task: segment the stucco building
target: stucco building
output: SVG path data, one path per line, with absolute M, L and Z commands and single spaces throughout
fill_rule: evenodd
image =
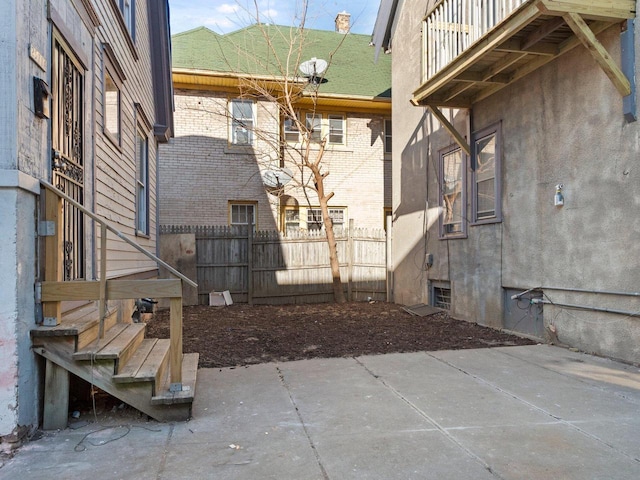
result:
M 509 2 L 422 2 L 414 0 L 382 0 L 374 38 L 377 48 L 392 50 L 393 126 L 393 249 L 395 302 L 406 304 L 429 303 L 448 308 L 453 315 L 485 325 L 512 330 L 630 362 L 640 362 L 639 286 L 640 276 L 637 259 L 640 254 L 638 203 L 640 188 L 638 165 L 640 128 L 636 110 L 639 49 L 636 2 L 575 2 L 568 4 L 544 0 Z
M 386 58 L 374 66 L 369 36 L 348 33 L 349 14 L 343 13 L 336 18 L 336 32 L 258 24 L 222 36 L 203 27 L 173 36 L 173 77 L 175 93 L 175 140 L 161 147 L 160 186 L 163 193 L 160 208 L 160 224 L 165 225 L 241 225 L 250 222 L 259 230 L 321 229 L 320 209 L 308 169 L 298 169 L 302 134 L 281 111 L 281 101 L 271 94 L 257 91 L 265 85 L 277 90 L 286 82 L 301 90 L 293 97 L 298 118 L 314 130 L 314 140 L 327 139 L 322 170 L 330 173 L 325 180 L 325 189 L 335 193 L 329 204 L 334 225 L 345 227 L 352 218 L 356 226 L 382 229 L 391 204 L 391 138 L 390 59 Z M 323 59 L 329 66 L 315 77 L 300 70 L 300 64 L 317 61 L 319 70 Z M 312 156 L 317 153 L 320 144 L 312 144 Z

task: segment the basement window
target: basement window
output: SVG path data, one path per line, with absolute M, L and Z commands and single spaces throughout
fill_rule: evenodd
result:
M 449 282 L 432 282 L 431 287 L 430 304 L 432 306 L 446 310 L 451 310 L 451 288 Z

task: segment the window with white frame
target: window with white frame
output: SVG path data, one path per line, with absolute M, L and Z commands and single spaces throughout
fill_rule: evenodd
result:
M 306 221 L 308 230 L 319 230 L 323 228 L 323 220 L 321 208 L 311 208 L 307 210 Z M 343 228 L 345 224 L 345 208 L 329 208 L 329 215 L 332 220 L 334 228 Z
M 329 127 L 329 140 L 328 140 L 330 144 L 344 144 L 344 117 L 341 115 L 328 115 Z
M 471 198 L 473 223 L 491 223 L 501 221 L 501 189 L 500 174 L 501 170 L 500 125 L 497 124 L 475 133 L 474 134 L 472 165 L 472 180 L 471 184 L 472 192 L 472 200 Z
M 299 142 L 299 132 L 298 125 L 295 119 L 288 117 L 283 117 L 283 137 L 286 142 Z
M 230 225 L 235 226 L 249 225 L 249 224 L 253 225 L 253 230 L 256 231 L 256 209 L 257 205 L 255 203 L 239 202 L 237 203 L 231 201 L 229 205 L 230 211 Z
M 322 138 L 322 115 L 314 113 L 306 113 L 306 127 L 310 134 L 311 141 L 316 142 L 320 142 Z
M 284 232 L 296 231 L 300 229 L 300 212 L 298 208 L 286 208 L 284 214 Z
M 121 96 L 119 87 L 110 71 L 105 68 L 104 75 L 104 104 L 103 113 L 104 129 L 112 138 L 117 145 L 120 145 L 121 116 Z
M 136 232 L 143 235 L 149 235 L 149 190 L 148 186 L 149 178 L 148 166 L 149 162 L 148 155 L 148 137 L 143 128 L 139 124 L 136 131 L 136 147 L 135 152 L 137 169 L 136 180 Z
M 390 155 L 392 152 L 392 123 L 390 119 L 384 119 L 384 151 L 385 155 Z
M 249 146 L 253 144 L 254 139 L 255 117 L 255 102 L 251 100 L 238 99 L 230 100 L 230 144 L 240 146 Z
M 462 237 L 466 236 L 465 210 L 466 202 L 466 173 L 464 158 L 461 148 L 456 145 L 440 151 L 439 158 L 439 186 L 440 206 L 442 210 L 440 217 L 440 234 L 441 238 L 448 237 Z
M 320 142 L 323 138 L 327 138 L 327 143 L 332 144 L 345 144 L 345 118 L 343 115 L 335 114 L 307 113 L 305 117 L 305 125 L 310 133 L 310 138 L 312 142 Z

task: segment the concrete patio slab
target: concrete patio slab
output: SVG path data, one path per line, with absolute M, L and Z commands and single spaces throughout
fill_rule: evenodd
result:
M 82 479 L 99 475 L 100 479 L 267 479 L 292 480 L 395 479 L 497 479 L 640 479 L 640 370 L 634 367 L 548 345 L 488 349 L 398 354 L 266 364 L 244 368 L 200 370 L 192 421 L 167 425 L 124 416 L 117 425 L 90 423 L 80 428 L 45 433 L 44 437 L 26 444 L 0 468 L 0 479 Z

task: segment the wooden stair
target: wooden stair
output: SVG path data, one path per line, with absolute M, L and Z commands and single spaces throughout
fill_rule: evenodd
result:
M 60 324 L 54 327 L 37 327 L 31 331 L 32 345 L 35 352 L 47 359 L 47 369 L 61 368 L 83 379 L 142 412 L 159 421 L 183 421 L 190 417 L 192 404 L 195 394 L 198 354 L 183 354 L 182 375 L 182 391 L 170 392 L 169 362 L 170 340 L 144 338 L 146 323 L 116 323 L 117 312 L 110 312 L 105 319 L 105 333 L 102 339 L 98 338 L 99 323 L 97 307 L 91 304 L 65 315 Z M 59 375 L 46 373 L 44 428 L 61 428 L 62 418 L 66 422 L 68 406 L 68 381 L 60 380 Z M 50 410 L 50 416 L 56 420 L 47 419 L 47 406 Z M 46 389 L 51 389 L 48 395 Z M 62 405 L 47 405 L 57 403 Z

